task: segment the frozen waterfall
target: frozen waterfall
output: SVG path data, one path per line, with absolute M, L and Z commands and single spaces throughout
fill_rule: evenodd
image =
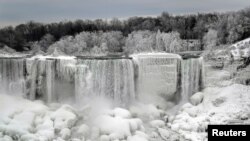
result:
M 26 93 L 25 84 L 25 62 L 23 58 L 0 58 L 0 93 L 3 93 L 20 95 L 20 96 Z
M 43 57 L 21 58 L 0 58 L 0 92 L 10 94 L 14 94 L 23 95 L 32 100 L 40 99 L 48 103 L 55 102 L 67 103 L 84 102 L 81 100 L 87 97 L 104 97 L 112 100 L 114 104 L 124 106 L 136 100 L 140 100 L 144 102 L 156 102 L 157 103 L 169 101 L 176 103 L 180 101 L 187 102 L 190 96 L 201 89 L 203 85 L 203 62 L 202 58 L 192 58 L 183 60 L 180 55 L 165 53 L 146 53 L 144 54 L 140 54 L 132 55 L 131 58 L 127 57 L 56 57 Z
M 108 98 L 113 99 L 116 104 L 120 104 L 129 103 L 130 101 L 135 99 L 134 76 L 134 70 L 133 63 L 131 59 L 124 59 L 120 58 L 112 59 L 101 59 L 91 58 L 93 59 L 87 58 L 89 59 L 78 59 L 77 64 L 76 83 L 77 95 L 96 96 L 100 96 Z
M 137 65 L 137 92 L 139 96 L 139 99 L 145 102 L 159 104 L 160 99 L 169 100 L 173 100 L 177 97 L 176 96 L 179 91 L 179 83 L 180 73 L 179 69 L 180 67 L 181 57 L 180 56 L 175 54 L 161 53 L 150 53 L 146 54 L 138 54 L 133 56 L 134 59 Z
M 193 94 L 201 90 L 204 84 L 204 74 L 203 59 L 201 58 L 189 58 L 191 59 L 186 59 L 181 61 L 181 84 L 182 88 L 181 91 L 182 102 L 187 102 L 192 94 Z

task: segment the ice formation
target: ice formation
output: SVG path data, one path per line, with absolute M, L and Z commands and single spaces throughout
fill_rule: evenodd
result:
M 20 93 L 29 99 L 34 100 L 39 99 L 49 103 L 53 102 L 68 103 L 68 104 L 78 102 L 85 97 L 99 96 L 111 99 L 117 105 L 125 106 L 137 99 L 146 102 L 160 105 L 166 101 L 170 101 L 176 103 L 181 99 L 187 101 L 190 96 L 196 92 L 199 91 L 202 85 L 203 75 L 202 59 L 194 59 L 182 60 L 180 56 L 175 54 L 161 53 L 151 53 L 149 54 L 140 54 L 132 55 L 132 58 L 118 57 L 81 57 L 77 58 L 73 57 L 48 57 L 38 56 L 30 58 L 1 58 L 0 61 L 1 70 L 0 74 L 1 78 L 0 82 L 2 86 L 1 90 L 6 93 Z
M 139 141 L 146 141 L 155 140 L 159 141 L 179 139 L 185 139 L 177 133 L 171 130 L 176 126 L 172 122 L 177 119 L 170 115 L 165 111 L 179 103 L 187 103 L 191 95 L 199 91 L 202 87 L 204 69 L 201 58 L 183 60 L 179 55 L 164 53 L 150 53 L 148 54 L 136 54 L 129 57 L 62 57 L 37 56 L 29 58 L 0 58 L 0 82 L 1 86 L 0 93 L 0 110 L 1 114 L 0 123 L 0 139 L 4 140 L 39 141 L 47 141 L 51 140 L 60 141 L 73 140 L 77 141 L 90 140 L 110 141 L 116 140 Z M 196 93 L 190 101 L 198 105 L 205 97 L 200 98 Z M 19 97 L 11 96 L 13 94 L 21 95 Z M 15 103 L 9 107 L 9 103 Z

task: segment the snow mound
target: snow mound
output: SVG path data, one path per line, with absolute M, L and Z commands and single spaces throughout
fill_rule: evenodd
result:
M 205 139 L 207 136 L 206 130 L 208 124 L 229 124 L 235 121 L 241 121 L 243 124 L 245 119 L 246 121 L 250 112 L 250 97 L 249 93 L 250 91 L 250 87 L 238 84 L 234 84 L 229 86 L 221 88 L 217 87 L 212 87 L 206 88 L 203 93 L 198 95 L 204 95 L 202 102 L 196 106 L 187 103 L 187 104 L 183 105 L 181 109 L 175 117 L 173 121 L 169 124 L 171 129 L 181 134 L 187 139 L 194 141 L 199 141 Z
M 51 118 L 54 122 L 54 128 L 58 130 L 61 130 L 65 128 L 72 128 L 75 124 L 77 120 L 77 115 L 74 113 L 76 113 L 72 107 L 68 105 L 63 105 L 63 106 L 54 112 L 51 116 Z
M 97 117 L 94 121 L 94 126 L 96 127 L 95 131 L 97 135 L 96 138 L 98 138 L 98 137 L 102 140 L 116 140 L 116 139 L 120 140 L 125 139 L 131 136 L 137 131 L 144 129 L 141 120 L 136 118 L 131 118 L 131 116 L 130 112 L 124 109 L 120 108 L 115 108 L 115 109 L 108 112 L 106 112 L 110 114 L 104 114 Z
M 201 103 L 203 99 L 204 96 L 202 92 L 197 92 L 199 93 L 196 93 L 190 97 L 190 101 L 193 105 L 197 105 Z
M 155 105 L 151 104 L 137 104 L 139 105 L 132 106 L 131 105 L 130 110 L 133 116 L 136 116 L 141 118 L 146 121 L 150 120 L 159 119 L 166 113 L 161 109 L 157 108 Z
M 19 137 L 30 132 L 33 132 L 34 128 L 33 126 L 34 122 L 36 116 L 42 116 L 47 112 L 48 108 L 39 102 L 35 103 L 29 101 L 18 97 L 8 96 L 9 95 L 0 94 L 0 110 L 1 114 L 0 119 L 0 132 L 6 132 L 4 133 L 10 136 L 17 136 Z

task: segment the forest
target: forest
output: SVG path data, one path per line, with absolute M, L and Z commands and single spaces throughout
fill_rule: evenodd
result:
M 213 13 L 203 13 L 183 15 L 174 15 L 164 12 L 159 16 L 155 17 L 132 17 L 125 20 L 119 20 L 118 18 L 114 18 L 111 20 L 104 20 L 100 19 L 94 20 L 63 21 L 58 23 L 39 23 L 34 21 L 30 21 L 24 24 L 20 24 L 14 27 L 10 26 L 4 27 L 0 29 L 0 48 L 8 47 L 19 52 L 27 52 L 31 51 L 47 53 L 55 52 L 55 48 L 67 54 L 83 53 L 84 54 L 96 54 L 108 52 L 131 52 L 150 51 L 155 50 L 159 51 L 176 52 L 189 50 L 184 48 L 186 43 L 185 41 L 194 40 L 199 44 L 198 48 L 190 50 L 199 50 L 210 49 L 216 46 L 231 44 L 249 37 L 250 35 L 250 7 L 235 12 Z

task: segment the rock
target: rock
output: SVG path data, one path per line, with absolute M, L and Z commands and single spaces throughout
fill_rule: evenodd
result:
M 242 114 L 240 118 L 242 120 L 248 120 L 248 118 L 249 118 L 247 114 Z
M 156 128 L 164 127 L 165 126 L 165 122 L 161 120 L 154 120 L 150 122 L 151 127 Z
M 9 136 L 5 135 L 3 138 L 3 141 L 13 141 L 13 139 Z
M 27 134 L 22 136 L 21 137 L 21 141 L 39 141 L 38 137 L 36 135 L 32 134 Z
M 128 141 L 149 141 L 147 139 L 137 135 L 133 135 L 135 136 L 129 136 L 127 140 Z
M 157 138 L 159 136 L 158 133 L 154 132 L 153 131 L 150 135 L 150 138 Z
M 136 131 L 135 134 L 144 138 L 148 139 L 149 137 L 147 134 L 141 131 Z
M 61 138 L 62 137 L 64 139 L 69 139 L 71 135 L 71 133 L 70 129 L 66 128 L 65 128 L 61 130 L 59 134 Z
M 74 138 L 71 140 L 69 141 L 85 141 L 83 138 L 82 140 L 75 138 Z
M 103 135 L 100 137 L 100 141 L 110 141 L 110 137 L 107 135 Z
M 129 111 L 125 109 L 120 108 L 116 108 L 113 110 L 114 116 L 118 116 L 124 118 L 131 118 L 131 115 Z
M 190 97 L 190 100 L 191 104 L 195 105 L 195 106 L 199 104 L 203 101 L 204 94 L 202 92 L 198 92 L 196 93 Z
M 168 140 L 168 139 L 170 136 L 170 132 L 167 130 L 162 128 L 158 128 L 158 131 L 162 139 L 163 137 L 164 140 Z
M 77 115 L 74 113 L 76 113 L 70 106 L 66 105 L 63 106 L 57 110 L 51 115 L 51 119 L 54 120 L 54 127 L 55 129 L 60 131 L 61 129 L 66 128 L 72 128 L 75 124 L 77 120 Z
M 220 97 L 218 98 L 213 101 L 212 102 L 215 107 L 219 107 L 220 105 L 226 101 L 226 97 Z
M 89 135 L 90 133 L 90 129 L 87 125 L 83 124 L 78 128 L 78 130 L 76 132 L 76 136 L 79 137 L 85 137 Z

